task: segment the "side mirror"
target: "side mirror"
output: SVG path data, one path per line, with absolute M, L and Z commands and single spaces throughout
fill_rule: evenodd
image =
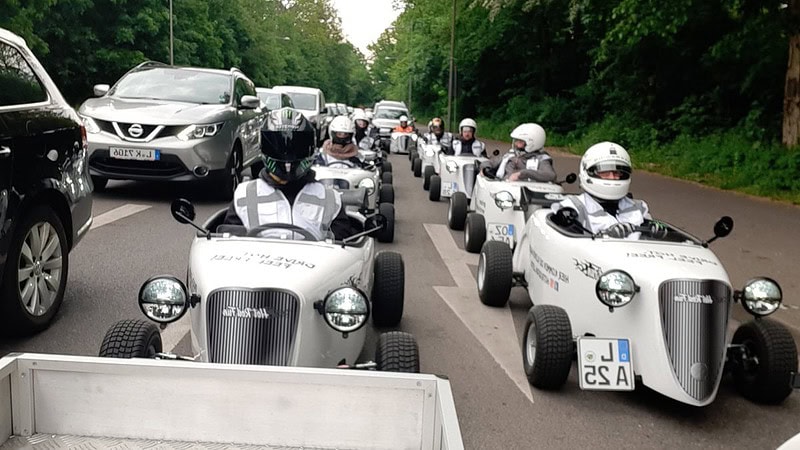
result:
M 98 84 L 93 86 L 93 92 L 95 96 L 100 97 L 106 94 L 110 89 L 110 85 L 106 84 Z
M 715 223 L 714 228 L 714 234 L 716 238 L 720 238 L 728 236 L 731 232 L 733 228 L 733 219 L 728 216 L 724 216 Z
M 577 179 L 577 175 L 574 173 L 570 173 L 566 176 L 565 181 L 568 184 L 573 184 Z
M 325 107 L 321 109 L 320 114 L 328 114 L 328 109 L 329 108 Z
M 378 234 L 386 225 L 387 221 L 386 217 L 380 214 L 376 214 L 367 218 L 364 225 L 365 231 L 369 231 L 369 236 L 374 236 Z
M 554 214 L 553 218 L 553 222 L 560 226 L 564 227 L 568 227 L 577 222 L 578 216 L 578 212 L 573 208 L 569 207 L 565 207 L 560 209 Z
M 500 155 L 500 151 L 499 149 L 495 149 L 492 153 L 493 156 L 496 156 Z
M 245 109 L 250 109 L 254 110 L 261 107 L 261 101 L 258 97 L 250 95 L 246 95 L 241 98 L 240 103 L 240 108 Z
M 188 200 L 181 198 L 173 200 L 171 204 L 171 212 L 174 219 L 180 223 L 185 224 L 191 223 L 195 218 L 195 210 L 193 204 Z

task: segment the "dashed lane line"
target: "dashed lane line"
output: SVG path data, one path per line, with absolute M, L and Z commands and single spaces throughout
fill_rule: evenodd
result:
M 118 207 L 94 217 L 92 227 L 91 225 L 90 231 L 108 224 L 151 208 L 151 205 L 131 204 L 125 204 L 119 207 Z

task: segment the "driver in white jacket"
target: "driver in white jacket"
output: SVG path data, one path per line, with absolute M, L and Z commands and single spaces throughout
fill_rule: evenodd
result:
M 601 142 L 590 147 L 583 156 L 580 163 L 579 176 L 582 194 L 566 196 L 565 200 L 552 205 L 553 212 L 565 208 L 572 208 L 577 215 L 576 222 L 584 229 L 594 234 L 602 232 L 611 237 L 637 239 L 641 233 L 635 231 L 635 227 L 642 226 L 649 227 L 651 236 L 661 239 L 667 235 L 667 229 L 663 223 L 652 221 L 647 203 L 642 200 L 628 198 L 632 169 L 628 152 L 620 145 L 610 142 Z
M 242 225 L 249 230 L 265 224 L 291 224 L 302 228 L 319 240 L 326 238 L 330 232 L 339 240 L 362 231 L 360 223 L 346 215 L 339 192 L 316 181 L 315 174 L 311 168 L 315 151 L 316 134 L 312 125 L 300 112 L 291 108 L 282 108 L 270 112 L 261 131 L 262 155 L 265 167 L 256 179 L 240 184 L 235 191 L 233 200 L 225 217 L 224 224 Z M 261 233 L 262 237 L 296 238 L 297 233 L 292 233 L 290 229 L 275 228 Z

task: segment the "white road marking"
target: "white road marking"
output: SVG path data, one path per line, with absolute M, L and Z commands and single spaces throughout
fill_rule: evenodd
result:
M 92 230 L 124 218 L 151 208 L 151 205 L 130 204 L 126 204 L 94 217 L 92 226 L 89 228 Z
M 510 309 L 506 306 L 505 308 L 490 308 L 481 303 L 477 293 L 477 284 L 468 264 L 477 265 L 479 256 L 460 249 L 456 244 L 447 226 L 438 224 L 423 224 L 438 253 L 448 269 L 457 286 L 433 286 L 435 290 L 486 349 L 528 399 L 533 402 L 532 392 L 522 365 L 520 345 Z

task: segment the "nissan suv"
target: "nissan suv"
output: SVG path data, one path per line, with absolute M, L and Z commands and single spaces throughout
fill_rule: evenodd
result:
M 63 300 L 68 276 L 70 252 L 88 231 L 92 222 L 92 187 L 88 172 L 86 133 L 76 112 L 70 107 L 42 66 L 20 37 L 0 27 L 0 225 L 0 335 L 27 335 L 43 330 L 52 322 Z
M 264 117 L 254 84 L 239 69 L 221 70 L 172 66 L 156 62 L 144 62 L 128 72 L 113 85 L 99 84 L 94 86 L 95 98 L 86 100 L 79 110 L 89 135 L 89 168 L 96 190 L 103 189 L 109 179 L 181 181 L 207 180 L 216 183 L 223 198 L 231 199 L 245 168 L 251 166 L 255 175 L 260 169 L 260 130 Z

